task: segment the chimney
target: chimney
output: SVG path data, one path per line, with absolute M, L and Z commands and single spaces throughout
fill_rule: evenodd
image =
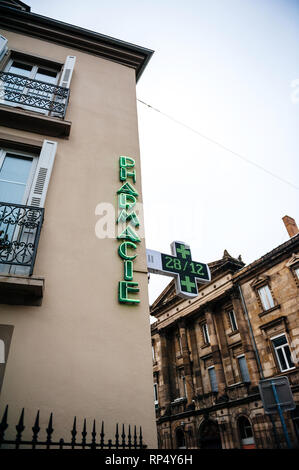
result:
M 289 235 L 290 237 L 290 238 L 298 234 L 299 232 L 295 219 L 286 215 L 282 219 Z

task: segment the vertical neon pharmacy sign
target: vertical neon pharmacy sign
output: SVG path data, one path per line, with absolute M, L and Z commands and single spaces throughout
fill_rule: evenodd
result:
M 140 226 L 139 220 L 134 208 L 135 208 L 139 195 L 132 183 L 136 184 L 136 177 L 135 160 L 127 156 L 119 156 L 119 180 L 123 183 L 121 187 L 117 192 L 118 200 L 118 217 L 116 222 L 121 228 L 124 224 L 124 228 L 116 238 L 122 242 L 118 248 L 118 254 L 123 262 L 123 280 L 119 281 L 118 290 L 118 299 L 120 303 L 127 304 L 137 304 L 141 302 L 136 296 L 139 291 L 139 287 L 138 282 L 134 282 L 134 261 L 138 255 L 136 252 L 140 238 L 135 230 Z

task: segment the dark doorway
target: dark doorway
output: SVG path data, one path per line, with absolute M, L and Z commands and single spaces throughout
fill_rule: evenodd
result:
M 179 449 L 186 449 L 186 444 L 184 432 L 181 428 L 178 428 L 176 431 L 176 448 Z
M 199 429 L 199 447 L 202 449 L 221 449 L 222 447 L 220 434 L 218 426 L 216 422 L 209 420 L 205 420 L 201 425 Z

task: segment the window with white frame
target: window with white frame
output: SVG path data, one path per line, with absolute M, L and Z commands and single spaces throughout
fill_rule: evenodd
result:
M 158 405 L 158 384 L 156 383 L 154 383 L 154 404 L 157 405 Z
M 207 323 L 203 323 L 202 326 L 202 331 L 204 342 L 205 344 L 209 344 L 210 343 L 210 339 L 208 327 Z
M 248 383 L 250 382 L 250 378 L 246 360 L 245 355 L 241 355 L 237 357 L 239 366 L 240 373 L 242 381 L 242 382 L 246 382 Z
M 15 204 L 26 204 L 29 194 L 33 179 L 33 178 L 37 163 L 37 157 L 34 156 L 27 153 L 10 151 L 11 150 L 0 149 L 0 201 Z
M 208 368 L 208 370 L 210 382 L 212 392 L 218 392 L 218 385 L 215 368 L 216 367 L 212 366 Z
M 236 318 L 234 310 L 230 310 L 228 313 L 231 329 L 233 331 L 237 331 L 238 329 L 238 327 Z
M 258 293 L 264 310 L 268 310 L 274 307 L 275 306 L 274 302 L 270 289 L 268 285 L 264 285 L 258 289 Z
M 281 372 L 283 372 L 294 368 L 295 367 L 293 362 L 289 345 L 285 334 L 284 334 L 274 337 L 270 338 L 275 351 L 276 356 Z

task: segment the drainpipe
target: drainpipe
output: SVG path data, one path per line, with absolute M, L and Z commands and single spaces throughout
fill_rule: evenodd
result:
M 253 331 L 248 312 L 241 286 L 237 283 L 237 285 L 240 295 L 241 300 L 245 315 L 248 325 L 251 339 L 255 354 L 258 366 L 260 377 L 263 381 L 264 375 L 260 358 L 254 336 Z M 269 416 L 273 428 L 273 432 L 277 448 L 280 448 L 280 445 L 277 433 L 275 422 L 271 413 Z

